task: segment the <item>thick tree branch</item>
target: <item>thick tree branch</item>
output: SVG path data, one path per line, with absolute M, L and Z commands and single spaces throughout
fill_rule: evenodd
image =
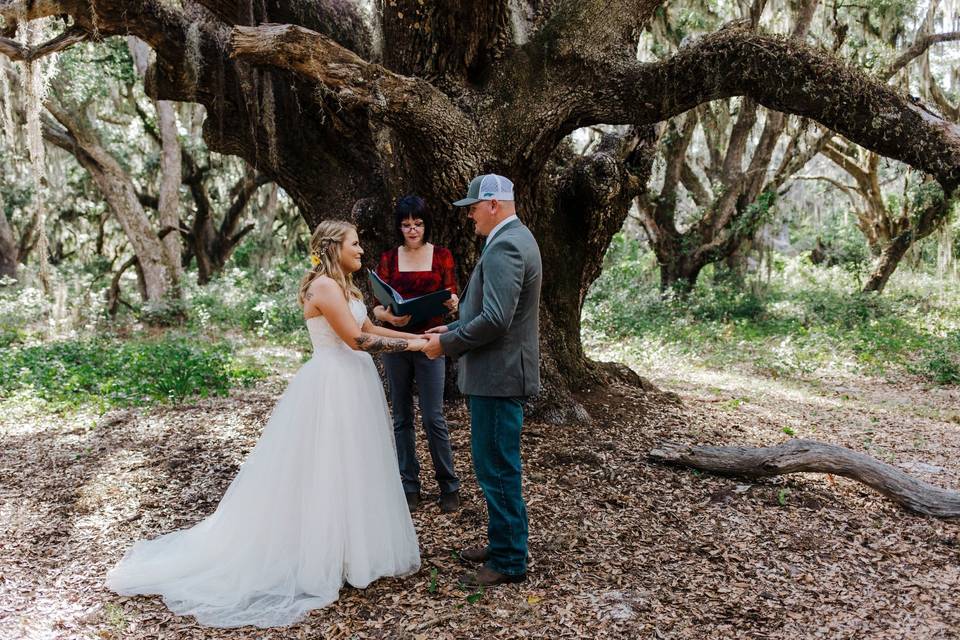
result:
M 699 207 L 708 207 L 712 197 L 710 191 L 703 183 L 689 163 L 685 161 L 682 166 L 680 176 L 681 182 L 690 194 L 695 204 Z
M 252 197 L 260 187 L 272 182 L 268 176 L 251 171 L 236 183 L 231 190 L 232 202 L 221 223 L 220 232 L 220 238 L 226 238 L 232 236 L 241 215 Z
M 246 0 L 194 0 L 229 26 L 241 25 L 250 26 L 266 23 L 294 24 L 324 34 L 360 56 L 371 55 L 371 34 L 359 9 L 360 3 L 327 0 L 257 3 Z
M 31 62 L 35 60 L 70 47 L 86 39 L 88 35 L 86 31 L 76 27 L 72 27 L 45 43 L 32 47 L 20 43 L 10 38 L 0 37 L 0 53 L 15 61 Z
M 627 55 L 635 58 L 637 37 L 640 32 L 649 22 L 654 12 L 666 0 L 564 0 L 555 4 L 550 17 L 530 42 L 534 47 L 541 48 L 550 56 L 586 59 Z
M 55 0 L 0 0 L 0 15 L 4 20 L 5 24 L 4 35 L 10 37 L 14 35 L 20 20 L 33 20 L 67 13 L 76 8 L 79 2 L 68 0 L 63 1 Z
M 705 102 L 735 95 L 748 95 L 770 109 L 811 118 L 855 142 L 886 157 L 895 158 L 953 185 L 960 181 L 960 127 L 919 106 L 912 99 L 828 54 L 781 37 L 760 35 L 737 29 L 716 32 L 661 63 L 629 64 L 608 71 L 612 77 L 603 83 L 594 85 L 584 106 L 590 113 L 578 123 L 650 123 L 672 117 Z
M 678 132 L 673 122 L 670 123 L 666 137 L 664 156 L 665 160 L 664 183 L 661 189 L 661 193 L 674 193 L 677 186 L 681 181 L 687 151 L 691 142 L 698 123 L 696 111 L 690 111 L 684 117 L 683 123 Z
M 880 79 L 887 80 L 892 77 L 911 62 L 929 49 L 932 45 L 940 43 L 960 40 L 960 31 L 951 32 L 936 34 L 928 34 L 920 36 L 911 46 L 903 50 L 888 66 L 884 68 L 877 74 Z
M 231 56 L 258 65 L 269 65 L 289 70 L 321 87 L 321 91 L 334 96 L 344 110 L 358 110 L 373 120 L 374 144 L 390 164 L 396 165 L 395 137 L 409 142 L 400 151 L 406 155 L 407 164 L 430 168 L 430 175 L 423 175 L 405 187 L 422 182 L 437 184 L 459 184 L 469 179 L 471 171 L 467 166 L 482 166 L 489 153 L 484 144 L 486 136 L 481 136 L 474 120 L 468 117 L 446 95 L 424 80 L 396 74 L 380 65 L 369 63 L 325 36 L 298 26 L 267 24 L 256 27 L 235 27 L 231 37 Z M 434 152 L 441 149 L 449 162 L 439 162 Z
M 650 452 L 650 457 L 655 461 L 672 463 L 721 474 L 757 478 L 800 472 L 818 472 L 844 476 L 866 484 L 912 512 L 942 518 L 960 518 L 960 494 L 913 478 L 897 468 L 864 454 L 842 447 L 814 441 L 794 439 L 778 446 L 753 448 L 741 447 L 705 447 L 666 442 Z

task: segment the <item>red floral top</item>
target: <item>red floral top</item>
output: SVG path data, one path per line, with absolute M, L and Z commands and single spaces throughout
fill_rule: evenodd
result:
M 448 289 L 455 294 L 459 293 L 456 281 L 454 260 L 451 252 L 443 247 L 434 245 L 431 271 L 399 271 L 399 248 L 395 247 L 382 254 L 376 272 L 382 279 L 406 299 L 434 292 L 444 288 Z M 441 315 L 415 325 L 408 325 L 398 329 L 413 333 L 419 333 L 448 322 L 445 316 Z

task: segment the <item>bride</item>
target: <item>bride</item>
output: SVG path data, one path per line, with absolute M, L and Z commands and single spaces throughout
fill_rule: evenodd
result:
M 159 594 L 174 613 L 194 616 L 202 624 L 219 627 L 291 625 L 312 609 L 334 603 L 344 582 L 361 589 L 379 577 L 409 575 L 420 569 L 419 546 L 403 493 L 382 384 L 369 353 L 421 350 L 427 342 L 420 337 L 372 325 L 351 274 L 361 268 L 362 251 L 354 225 L 341 221 L 324 221 L 318 226 L 311 239 L 313 269 L 304 277 L 298 296 L 314 348 L 313 357 L 299 370 L 280 399 L 261 436 L 212 515 L 190 528 L 136 543 L 107 575 L 107 587 L 122 595 Z

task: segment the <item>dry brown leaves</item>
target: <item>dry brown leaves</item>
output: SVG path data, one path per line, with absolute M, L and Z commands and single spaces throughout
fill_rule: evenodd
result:
M 0 527 L 0 638 L 580 638 L 948 638 L 960 630 L 960 539 L 958 525 L 908 515 L 857 483 L 815 475 L 750 483 L 647 463 L 646 452 L 662 438 L 714 444 L 767 444 L 788 438 L 781 430 L 788 425 L 801 435 L 843 444 L 907 466 L 925 480 L 960 487 L 960 444 L 950 408 L 957 396 L 927 388 L 895 389 L 865 383 L 851 391 L 849 381 L 826 383 L 819 388 L 757 391 L 721 386 L 671 384 L 683 402 L 624 388 L 598 389 L 583 400 L 597 421 L 582 427 L 528 424 L 524 432 L 525 490 L 530 516 L 531 577 L 525 584 L 499 587 L 474 597 L 458 588 L 454 548 L 483 541 L 484 504 L 470 473 L 468 417 L 460 404 L 448 410 L 458 469 L 464 480 L 465 507 L 450 517 L 430 503 L 415 514 L 424 563 L 420 574 L 404 580 L 381 580 L 365 590 L 344 589 L 338 602 L 288 630 L 209 629 L 170 614 L 156 597 L 121 598 L 103 588 L 104 574 L 134 540 L 190 525 L 210 513 L 259 433 L 283 384 L 274 379 L 238 396 L 176 407 L 60 417 L 28 412 L 0 417 Z

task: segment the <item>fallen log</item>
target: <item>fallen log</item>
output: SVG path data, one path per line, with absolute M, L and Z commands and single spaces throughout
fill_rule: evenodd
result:
M 810 440 L 794 439 L 782 444 L 769 447 L 716 447 L 694 446 L 673 442 L 663 442 L 648 454 L 655 461 L 685 466 L 720 474 L 758 478 L 800 472 L 818 472 L 844 476 L 867 485 L 914 513 L 946 519 L 960 518 L 960 492 L 951 491 L 914 478 L 894 467 L 867 455 L 843 447 Z

